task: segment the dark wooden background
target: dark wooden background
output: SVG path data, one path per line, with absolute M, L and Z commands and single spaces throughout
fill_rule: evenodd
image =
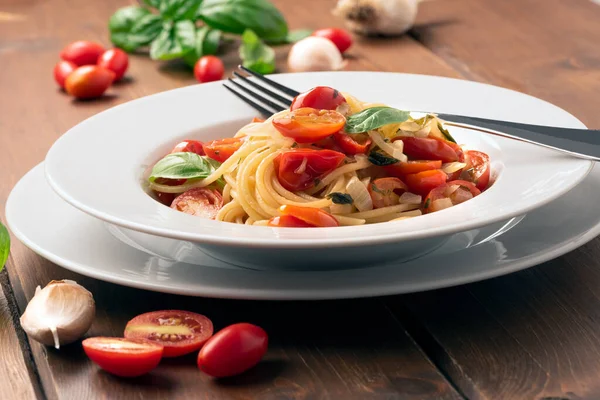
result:
M 0 399 L 115 399 L 120 398 L 293 399 L 600 399 L 600 241 L 595 240 L 585 246 L 549 263 L 504 277 L 448 289 L 410 295 L 362 300 L 292 303 L 213 300 L 150 293 L 93 280 L 66 271 L 41 258 L 15 241 L 2 281 L 0 297 Z M 591 128 L 600 128 L 600 7 L 589 0 L 432 0 L 421 3 L 416 27 L 407 35 L 393 39 L 358 39 L 351 50 L 348 69 L 395 71 L 456 77 L 508 87 L 548 100 L 573 113 Z M 41 160 L 54 141 L 71 126 L 104 109 L 138 97 L 195 83 L 190 73 L 179 65 L 155 63 L 143 55 L 132 56 L 127 81 L 111 89 L 109 95 L 98 101 L 77 103 L 57 90 L 51 72 L 61 47 L 76 39 L 94 39 L 108 45 L 107 20 L 116 9 L 127 4 L 127 0 L 0 0 L 0 211 L 16 181 Z M 151 309 L 182 308 L 210 315 L 217 328 L 241 320 L 257 323 L 269 331 L 272 343 L 265 361 L 244 376 L 216 382 L 197 371 L 194 356 L 163 362 L 153 374 L 133 380 L 120 380 L 100 371 L 88 361 L 77 343 L 57 351 L 27 340 L 17 321 L 37 285 L 64 278 L 76 279 L 94 293 L 99 310 L 89 335 L 120 335 L 128 318 Z M 341 24 L 330 15 L 334 0 L 275 1 L 293 28 L 317 28 Z M 285 49 L 279 49 L 280 71 L 285 71 Z M 226 56 L 228 67 L 236 65 L 236 55 Z

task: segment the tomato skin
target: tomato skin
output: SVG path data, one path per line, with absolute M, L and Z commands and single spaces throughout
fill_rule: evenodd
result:
M 206 155 L 211 158 L 221 163 L 225 161 L 236 151 L 240 148 L 243 143 L 243 140 L 238 138 L 224 138 L 226 139 L 214 140 L 203 144 L 203 149 Z
M 135 377 L 143 375 L 154 369 L 159 363 L 163 354 L 163 347 L 157 344 L 144 340 L 134 340 L 122 338 L 110 337 L 94 337 L 83 340 L 82 345 L 86 354 L 90 359 L 104 370 L 114 375 L 122 377 Z
M 306 107 L 294 110 L 277 117 L 272 120 L 273 125 L 283 136 L 292 138 L 298 143 L 315 143 L 339 131 L 344 127 L 346 120 L 344 116 L 336 111 L 328 110 L 320 110 Z
M 172 209 L 199 217 L 210 219 L 214 219 L 219 211 L 223 206 L 223 199 L 221 193 L 214 189 L 202 188 L 193 188 L 181 194 L 174 199 L 171 205 Z
M 80 40 L 71 43 L 62 49 L 60 53 L 60 58 L 66 61 L 69 61 L 78 66 L 88 65 L 92 65 L 96 64 L 100 56 L 105 50 L 101 44 L 95 42 Z
M 101 54 L 97 61 L 97 65 L 112 71 L 115 73 L 115 81 L 120 80 L 124 75 L 128 67 L 129 63 L 129 59 L 127 54 L 122 50 L 118 48 L 114 48 L 108 50 Z
M 410 158 L 416 160 L 439 160 L 445 163 L 459 161 L 459 156 L 454 147 L 449 144 L 451 142 L 436 138 L 401 137 L 396 140 L 402 140 L 404 144 L 404 148 L 403 152 Z
M 411 192 L 418 194 L 422 196 L 427 196 L 428 193 L 435 188 L 446 183 L 447 176 L 442 170 L 428 170 L 414 174 L 410 174 L 405 177 L 405 181 Z
M 162 192 L 154 191 L 159 201 L 164 205 L 171 206 L 172 202 L 178 195 L 174 193 L 166 193 Z M 183 184 L 187 180 L 183 179 L 177 179 L 157 178 L 154 183 L 172 186 L 178 186 Z
M 315 179 L 319 179 L 337 168 L 346 156 L 342 153 L 331 150 L 325 150 L 303 149 L 302 148 L 289 150 L 281 154 L 274 159 L 274 165 L 280 184 L 286 189 L 293 192 L 298 191 L 305 190 L 315 185 Z M 300 173 L 296 173 L 305 159 L 307 160 L 304 170 Z
M 62 60 L 58 62 L 55 66 L 53 72 L 55 80 L 60 87 L 64 89 L 65 87 L 65 81 L 68 76 L 76 69 L 77 69 L 77 65 L 71 62 Z
M 301 108 L 312 108 L 320 110 L 335 110 L 340 105 L 347 102 L 344 96 L 339 92 L 337 90 L 330 87 L 322 86 L 318 86 L 300 94 L 294 98 L 290 107 L 291 111 Z
M 189 152 L 204 156 L 205 154 L 202 142 L 195 140 L 186 140 L 179 143 L 175 146 L 171 152 L 172 153 L 185 152 Z
M 372 142 L 370 138 L 366 139 L 362 144 L 354 140 L 352 136 L 340 131 L 334 134 L 333 138 L 335 142 L 342 150 L 346 155 L 366 154 Z
M 224 65 L 222 61 L 217 57 L 212 55 L 208 55 L 200 58 L 196 63 L 194 67 L 194 75 L 197 81 L 201 83 L 216 81 L 222 79 L 224 72 Z
M 265 121 L 263 118 L 255 117 L 254 116 L 251 122 L 254 123 L 261 123 Z
M 312 36 L 316 36 L 321 37 L 328 39 L 334 43 L 340 52 L 343 53 L 351 46 L 353 42 L 352 36 L 345 30 L 340 28 L 323 28 L 325 29 L 320 29 L 313 32 Z
M 388 165 L 383 167 L 386 172 L 387 173 L 392 176 L 403 179 L 406 175 L 413 174 L 429 170 L 441 169 L 442 165 L 442 160 L 426 161 L 420 161 L 415 161 L 401 162 L 394 164 Z
M 88 99 L 100 97 L 108 88 L 113 82 L 115 75 L 112 71 L 96 66 L 86 65 L 75 69 L 65 80 L 65 88 L 68 94 L 80 99 Z
M 476 151 L 468 151 L 466 154 L 467 165 L 464 169 L 460 176 L 463 180 L 474 182 L 479 190 L 483 191 L 488 188 L 490 179 L 490 160 L 488 155 L 482 152 Z
M 313 227 L 334 227 L 339 226 L 339 223 L 334 216 L 320 209 L 314 208 L 290 205 L 282 205 L 279 210 L 283 216 L 291 216 Z
M 197 362 L 198 368 L 208 375 L 219 378 L 237 375 L 255 366 L 262 358 L 266 352 L 268 347 L 268 335 L 263 329 L 255 325 L 247 323 L 238 323 L 226 327 L 217 333 L 207 341 L 198 354 Z
M 407 185 L 398 178 L 394 177 L 378 178 L 371 182 L 368 187 L 368 190 L 372 200 L 374 208 L 380 208 L 397 204 L 397 196 L 408 190 Z
M 280 215 L 282 216 L 277 216 L 270 219 L 267 226 L 274 227 L 283 227 L 304 228 L 309 228 L 314 226 L 307 223 L 291 215 Z

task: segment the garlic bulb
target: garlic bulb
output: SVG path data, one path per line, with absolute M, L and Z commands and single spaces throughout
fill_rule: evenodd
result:
M 341 69 L 346 65 L 338 48 L 330 40 L 320 37 L 310 36 L 295 43 L 290 50 L 288 57 L 288 67 L 293 72 L 322 71 L 333 71 Z
M 413 26 L 416 17 L 418 6 L 420 0 L 338 0 L 337 7 L 333 10 L 333 14 L 344 19 L 348 28 L 357 33 L 365 35 L 383 35 L 390 36 L 403 34 Z
M 35 294 L 28 304 L 20 320 L 21 325 L 25 332 L 33 339 L 46 345 L 54 345 L 57 349 L 62 345 L 74 342 L 89 330 L 95 315 L 95 304 L 92 294 L 82 286 L 71 280 L 64 280 L 56 281 L 52 280 L 44 289 L 37 287 Z

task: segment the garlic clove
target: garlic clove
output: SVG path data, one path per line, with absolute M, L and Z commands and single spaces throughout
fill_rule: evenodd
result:
M 330 40 L 320 37 L 315 37 L 311 36 L 301 40 L 294 44 L 290 50 L 288 56 L 288 66 L 291 72 L 332 71 L 343 69 L 346 65 L 346 61 L 343 58 L 338 48 Z
M 28 304 L 20 320 L 21 325 L 25 332 L 33 339 L 46 345 L 53 345 L 58 349 L 62 345 L 72 343 L 88 331 L 95 316 L 95 304 L 92 294 L 82 286 L 71 280 L 53 281 L 43 288 L 37 287 L 35 294 Z
M 334 15 L 343 19 L 347 27 L 353 32 L 365 35 L 383 35 L 388 36 L 401 35 L 410 29 L 414 24 L 416 17 L 420 0 L 339 0 L 333 12 Z

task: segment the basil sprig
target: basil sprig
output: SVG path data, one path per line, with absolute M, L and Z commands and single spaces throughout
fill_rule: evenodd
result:
M 399 160 L 395 158 L 386 155 L 381 152 L 374 150 L 369 154 L 368 159 L 371 163 L 377 166 L 384 166 L 394 164 L 399 162 Z
M 349 194 L 337 192 L 334 192 L 327 195 L 327 198 L 333 200 L 331 201 L 335 204 L 351 204 L 353 203 L 353 199 L 351 195 Z
M 9 253 L 10 249 L 10 237 L 8 232 L 5 226 L 0 222 L 0 271 L 2 270 L 8 258 Z
M 348 117 L 346 121 L 345 131 L 348 133 L 362 133 L 370 131 L 389 124 L 401 123 L 407 121 L 410 117 L 409 112 L 389 107 L 382 106 L 369 108 Z
M 220 165 L 220 163 L 208 157 L 189 152 L 181 152 L 167 155 L 155 164 L 149 178 L 151 182 L 158 178 L 177 179 L 186 179 L 205 178 L 212 174 Z
M 248 29 L 244 33 L 242 36 L 242 44 L 239 51 L 240 57 L 243 61 L 243 66 L 259 73 L 264 74 L 272 73 L 275 69 L 275 53 L 273 49 L 263 43 L 260 39 L 253 31 Z

